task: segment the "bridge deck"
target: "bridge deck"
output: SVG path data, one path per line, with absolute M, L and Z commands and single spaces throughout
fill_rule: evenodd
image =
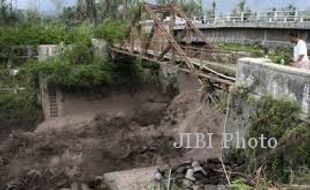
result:
M 195 58 L 187 57 L 190 61 L 195 67 L 199 68 L 199 72 L 194 73 L 200 77 L 207 78 L 214 81 L 229 85 L 233 84 L 235 80 L 235 78 L 221 73 L 215 70 L 210 68 L 212 65 L 216 67 L 220 67 L 222 71 L 223 70 L 226 70 L 231 73 L 235 73 L 236 69 L 234 66 L 225 65 L 225 64 L 222 65 L 206 61 L 207 60 L 200 60 Z M 139 48 L 134 48 L 134 50 L 128 47 L 123 48 L 117 47 L 113 47 L 110 49 L 114 52 L 123 54 L 143 59 L 149 61 L 161 64 L 163 64 L 171 61 L 172 57 L 171 53 L 168 53 L 164 56 L 165 60 L 160 60 L 156 58 L 156 54 L 153 50 L 149 50 L 145 51 L 148 53 L 141 55 L 140 52 L 141 52 Z M 178 62 L 182 62 L 182 58 L 180 56 L 176 55 L 175 56 L 175 61 Z M 189 69 L 184 68 L 180 67 L 180 70 L 188 73 L 192 73 Z

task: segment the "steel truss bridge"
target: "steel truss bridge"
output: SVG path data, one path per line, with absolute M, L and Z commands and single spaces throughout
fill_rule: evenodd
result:
M 114 44 L 111 48 L 112 52 L 112 57 L 118 57 L 119 54 L 153 62 L 161 64 L 167 64 L 178 65 L 179 70 L 192 74 L 197 77 L 200 83 L 208 82 L 222 87 L 226 87 L 233 84 L 236 79 L 206 66 L 203 62 L 210 54 L 214 49 L 213 45 L 209 42 L 207 38 L 183 12 L 176 6 L 172 4 L 166 5 L 155 5 L 143 3 L 134 17 L 131 23 L 130 28 L 123 42 L 118 44 Z M 176 25 L 176 20 L 182 18 L 185 22 L 185 26 L 182 32 L 178 31 L 178 35 L 174 32 L 174 28 Z M 194 45 L 191 41 L 193 35 L 201 39 L 202 43 Z M 166 17 L 170 17 L 169 22 L 168 23 Z

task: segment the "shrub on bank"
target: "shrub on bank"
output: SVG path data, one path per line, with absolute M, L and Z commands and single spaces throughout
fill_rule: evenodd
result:
M 119 42 L 124 38 L 128 29 L 128 24 L 121 21 L 115 20 L 107 20 L 96 28 L 95 32 L 95 36 L 98 38 L 101 38 L 106 40 L 107 41 L 112 43 Z
M 251 170 L 256 170 L 260 167 L 264 168 L 264 172 L 266 172 L 267 177 L 273 181 L 276 181 L 284 183 L 288 183 L 290 179 L 291 170 L 299 170 L 310 167 L 310 161 L 309 157 L 310 153 L 310 138 L 309 123 L 300 120 L 300 110 L 298 106 L 289 99 L 274 99 L 271 97 L 267 96 L 262 98 L 251 103 L 255 108 L 256 112 L 251 118 L 249 122 L 250 126 L 248 132 L 248 138 L 259 138 L 263 134 L 266 139 L 272 138 L 276 138 L 278 142 L 278 146 L 274 149 L 257 147 L 256 149 L 251 149 L 249 147 L 246 151 L 246 160 L 249 160 Z
M 89 88 L 96 87 L 109 82 L 111 77 L 109 73 L 109 66 L 102 61 L 98 60 L 91 63 L 85 64 L 73 64 L 68 60 L 61 60 L 58 58 L 52 58 L 42 62 L 37 62 L 29 64 L 22 71 L 29 76 L 29 79 L 35 83 L 35 87 L 39 87 L 38 86 L 39 77 L 41 76 L 50 84 L 70 89 L 78 87 Z
M 1 27 L 0 30 L 0 44 L 3 48 L 4 46 L 21 45 L 28 45 L 49 44 L 57 44 L 61 42 L 70 42 L 70 29 L 63 25 L 57 24 L 41 25 L 37 25 L 31 24 L 33 25 L 10 26 Z
M 13 127 L 16 129 L 26 130 L 30 128 L 34 128 L 36 123 L 42 120 L 42 113 L 40 107 L 36 102 L 33 95 L 28 91 L 23 91 L 16 94 L 11 93 L 7 94 L 0 94 L 0 115 L 1 127 L 0 131 L 4 133 L 10 131 Z

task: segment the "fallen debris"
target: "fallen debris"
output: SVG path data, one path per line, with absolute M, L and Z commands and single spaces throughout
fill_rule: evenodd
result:
M 206 186 L 214 185 L 217 186 L 221 186 L 225 185 L 229 186 L 229 183 L 227 181 L 227 176 L 232 181 L 239 179 L 245 179 L 246 183 L 248 183 L 252 185 L 249 179 L 243 174 L 236 171 L 237 166 L 230 163 L 225 163 L 220 160 L 222 159 L 209 159 L 206 161 L 192 161 L 175 166 L 171 169 L 172 173 L 171 175 L 174 183 L 179 187 L 183 188 L 196 189 L 202 189 Z M 165 168 L 164 178 L 167 179 L 168 173 L 170 168 Z M 223 165 L 225 165 L 225 170 L 223 169 Z

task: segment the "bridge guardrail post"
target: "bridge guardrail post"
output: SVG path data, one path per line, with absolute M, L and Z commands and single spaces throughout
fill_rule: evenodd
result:
M 296 11 L 294 17 L 294 21 L 297 21 L 298 19 L 299 14 L 298 11 Z
M 276 10 L 274 13 L 274 20 L 277 21 L 278 13 Z
M 258 11 L 256 14 L 256 21 L 259 21 L 260 17 L 260 15 Z
M 244 12 L 241 12 L 241 21 L 243 22 L 245 18 L 244 16 Z

